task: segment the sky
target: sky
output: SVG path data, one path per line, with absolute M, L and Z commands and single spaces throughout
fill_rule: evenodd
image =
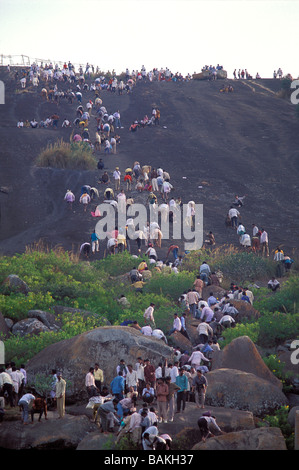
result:
M 298 34 L 299 0 L 0 0 L 0 54 L 16 56 L 25 55 L 33 59 L 70 62 L 84 65 L 88 62 L 105 72 L 113 69 L 119 74 L 128 67 L 130 71 L 140 70 L 143 64 L 148 71 L 155 67 L 162 68 L 168 67 L 173 73 L 180 72 L 184 75 L 199 72 L 204 65 L 222 65 L 231 78 L 234 69 L 246 68 L 251 75 L 255 76 L 257 72 L 264 78 L 271 78 L 274 71 L 281 67 L 284 74 L 289 73 L 296 79 L 299 75 L 299 68 L 297 48 L 298 42 Z

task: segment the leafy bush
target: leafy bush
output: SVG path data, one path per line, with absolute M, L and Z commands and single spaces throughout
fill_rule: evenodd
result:
M 280 360 L 275 354 L 272 354 L 267 357 L 264 357 L 263 360 L 267 366 L 276 377 L 282 382 L 283 388 L 283 392 L 286 393 L 292 391 L 292 387 L 290 384 L 290 378 L 292 377 L 292 373 L 290 372 L 285 372 L 285 363 Z
M 255 279 L 259 279 L 265 277 L 266 275 L 270 277 L 274 275 L 275 271 L 275 263 L 265 258 L 260 257 L 252 253 L 242 252 L 243 253 L 238 253 L 227 256 L 218 262 L 218 266 L 225 276 L 233 280 L 238 282 L 243 283 L 247 280 Z
M 112 256 L 108 256 L 100 261 L 95 261 L 93 264 L 96 270 L 102 272 L 104 278 L 108 275 L 113 276 L 119 276 L 129 272 L 131 270 L 139 265 L 143 258 L 139 257 L 140 258 L 133 258 L 129 252 L 125 251 L 122 253 L 116 254 Z
M 221 345 L 221 348 L 225 347 L 228 344 L 233 340 L 239 337 L 243 336 L 247 336 L 255 343 L 256 343 L 258 338 L 259 332 L 259 323 L 257 322 L 253 322 L 255 323 L 238 324 L 233 328 L 227 328 L 224 330 L 222 335 L 224 339 L 218 343 Z
M 255 308 L 261 311 L 269 311 L 273 312 L 277 311 L 286 312 L 296 312 L 297 306 L 299 303 L 299 276 L 296 274 L 287 279 L 283 284 L 283 288 L 270 295 L 268 289 L 260 289 L 255 292 Z
M 19 321 L 27 317 L 27 312 L 30 310 L 40 309 L 45 311 L 49 310 L 54 303 L 54 299 L 49 292 L 43 293 L 38 292 L 38 293 L 29 292 L 27 296 L 23 294 L 17 293 L 13 293 L 9 296 L 5 295 L 0 295 L 0 310 L 4 316 L 8 317 L 14 320 Z
M 11 336 L 9 339 L 5 340 L 5 345 L 6 361 L 14 361 L 18 365 L 25 363 L 39 352 L 51 344 L 53 344 L 66 339 L 69 339 L 84 332 L 101 326 L 98 317 L 85 317 L 80 313 L 74 314 L 67 312 L 57 318 L 62 322 L 61 329 L 57 332 L 52 331 L 48 332 L 43 332 L 38 335 L 32 336 L 31 337 Z
M 282 406 L 272 415 L 267 415 L 263 420 L 262 426 L 264 425 L 268 425 L 271 427 L 279 427 L 285 439 L 287 448 L 289 450 L 294 450 L 294 431 L 292 427 L 288 422 L 288 418 L 289 408 L 288 406 Z
M 296 339 L 299 334 L 299 314 L 287 314 L 279 312 L 269 312 L 263 314 L 259 319 L 259 334 L 257 340 L 258 344 L 264 347 L 267 347 L 281 344 L 288 339 Z
M 56 143 L 48 145 L 38 156 L 35 163 L 40 167 L 52 167 L 62 169 L 95 170 L 96 161 L 91 148 L 87 142 L 68 143 L 60 139 Z
M 187 290 L 193 286 L 194 279 L 194 274 L 186 271 L 182 271 L 177 274 L 173 273 L 170 274 L 158 273 L 153 276 L 148 284 L 144 288 L 145 292 L 156 294 L 161 294 L 161 295 L 170 297 L 172 300 L 177 301 L 180 295 L 186 290 Z
M 274 262 L 268 259 L 259 256 L 253 253 L 241 252 L 234 246 L 226 245 L 215 248 L 213 250 L 204 248 L 195 252 L 195 251 L 185 256 L 183 263 L 183 268 L 194 273 L 197 272 L 200 264 L 205 261 L 209 264 L 212 271 L 221 270 L 226 279 L 234 282 L 243 283 L 252 279 L 262 279 L 266 275 L 270 277 L 274 275 L 276 266 Z

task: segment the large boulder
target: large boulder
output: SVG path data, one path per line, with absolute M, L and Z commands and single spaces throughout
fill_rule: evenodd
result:
M 1 426 L 0 441 L 0 448 L 14 450 L 68 450 L 75 450 L 83 438 L 90 432 L 94 432 L 98 429 L 96 425 L 92 423 L 86 416 L 77 416 L 65 415 L 64 419 L 57 420 L 57 416 L 53 417 L 49 416 L 47 421 L 42 418 L 41 422 L 37 421 L 37 414 L 33 423 L 25 427 L 21 422 L 21 413 L 20 420 L 16 421 L 3 422 Z
M 296 415 L 297 411 L 299 414 L 299 406 L 295 406 L 291 408 L 288 414 L 288 418 L 287 419 L 289 424 L 294 428 L 295 428 L 295 423 Z
M 48 328 L 51 330 L 58 330 L 59 328 L 58 324 L 56 322 L 55 315 L 49 312 L 38 310 L 29 310 L 27 314 L 28 318 L 34 318 L 41 322 Z
M 5 338 L 9 337 L 10 331 L 9 327 L 6 321 L 1 312 L 0 313 L 0 337 Z
M 190 340 L 180 332 L 177 331 L 173 333 L 168 337 L 168 341 L 169 345 L 180 348 L 183 351 L 189 351 L 191 354 L 192 348 L 192 344 Z
M 37 335 L 43 332 L 50 331 L 50 329 L 43 323 L 37 319 L 35 318 L 28 318 L 15 323 L 12 328 L 12 334 L 14 335 L 18 335 L 22 337 L 27 336 Z
M 242 336 L 233 340 L 222 350 L 213 353 L 212 370 L 224 368 L 231 369 L 235 369 L 253 374 L 263 379 L 267 380 L 277 387 L 282 389 L 282 383 L 269 369 L 264 362 L 252 340 L 247 336 Z
M 192 427 L 194 429 L 198 430 L 198 420 L 204 412 L 210 411 L 212 415 L 216 417 L 218 423 L 221 429 L 227 432 L 237 431 L 247 429 L 255 429 L 255 421 L 252 412 L 248 411 L 219 407 L 205 406 L 205 409 L 199 409 L 194 402 L 187 402 L 184 413 L 175 414 L 174 421 L 172 424 L 159 423 L 159 429 L 160 433 L 171 433 L 172 436 L 176 435 L 183 431 L 187 427 Z
M 295 393 L 299 393 L 299 371 L 298 362 L 299 355 L 294 348 L 289 350 L 278 350 L 277 355 L 280 362 L 283 366 L 283 371 L 286 375 L 290 384 L 292 384 L 293 389 Z
M 218 300 L 220 301 L 224 296 L 227 292 L 223 287 L 215 285 L 209 285 L 202 288 L 202 298 L 205 300 L 209 299 L 210 293 L 213 293 L 214 297 Z
M 131 363 L 134 367 L 138 356 L 149 358 L 156 367 L 160 361 L 167 359 L 170 363 L 173 358 L 173 350 L 161 340 L 150 336 L 146 336 L 133 328 L 122 326 L 111 327 L 107 326 L 94 329 L 72 338 L 54 344 L 47 347 L 40 352 L 29 361 L 26 368 L 29 382 L 33 380 L 36 374 L 49 374 L 53 368 L 61 371 L 64 378 L 71 382 L 67 389 L 67 396 L 77 399 L 80 398 L 86 398 L 85 385 L 85 376 L 91 366 L 98 362 L 104 373 L 104 381 L 108 386 L 116 374 L 116 368 L 120 360 L 124 359 L 127 364 Z
M 207 70 L 201 71 L 203 72 L 193 74 L 193 79 L 198 80 L 209 80 L 211 77 L 211 75 L 209 71 Z M 223 70 L 217 70 L 217 79 L 226 79 L 227 77 L 227 71 Z
M 30 290 L 27 284 L 21 279 L 16 275 L 12 274 L 7 276 L 4 280 L 2 284 L 2 290 L 5 294 L 9 294 L 14 292 L 21 293 L 26 295 L 28 294 Z
M 199 344 L 199 334 L 197 330 L 197 327 L 200 322 L 198 319 L 193 318 L 193 316 L 189 313 L 186 318 L 186 330 L 188 335 L 190 339 L 190 343 L 191 343 L 193 347 Z
M 237 323 L 244 322 L 247 320 L 256 320 L 260 317 L 260 313 L 248 302 L 241 300 L 230 300 L 230 301 L 235 307 L 238 311 L 239 313 L 237 317 Z
M 86 451 L 113 450 L 116 442 L 116 434 L 110 434 L 106 435 L 97 431 L 92 433 L 88 433 L 84 439 L 80 442 L 76 449 L 76 450 L 80 451 Z
M 267 450 L 287 450 L 285 441 L 280 429 L 272 427 L 270 428 L 263 427 L 252 430 L 245 430 L 217 436 L 207 439 L 206 442 L 201 442 L 195 445 L 191 450 Z
M 251 373 L 233 369 L 222 368 L 217 370 L 210 371 L 206 375 L 208 382 L 208 386 L 206 396 L 206 405 L 251 411 L 255 417 L 262 417 L 266 414 L 271 414 L 275 410 L 283 406 L 288 405 L 288 401 L 286 397 L 280 389 L 267 380 L 261 378 Z

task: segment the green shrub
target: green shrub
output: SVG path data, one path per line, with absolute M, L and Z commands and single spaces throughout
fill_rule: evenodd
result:
M 62 139 L 53 144 L 49 144 L 38 156 L 35 163 L 40 167 L 50 167 L 62 169 L 74 169 L 83 171 L 86 170 L 94 170 L 96 167 L 96 161 L 91 148 L 87 142 L 66 143 Z
M 148 293 L 159 294 L 166 296 L 170 298 L 175 301 L 177 301 L 181 294 L 186 290 L 192 287 L 195 279 L 194 274 L 186 271 L 182 271 L 177 274 L 173 273 L 169 274 L 159 273 L 153 275 L 149 282 L 145 285 L 144 291 Z
M 287 314 L 279 312 L 269 312 L 263 314 L 259 319 L 259 334 L 257 340 L 258 344 L 264 347 L 276 346 L 280 344 L 289 339 L 296 339 L 299 334 L 299 314 Z
M 288 420 L 289 406 L 282 406 L 272 415 L 268 415 L 264 417 L 262 425 L 267 425 L 271 427 L 276 427 L 280 428 L 286 442 L 287 450 L 294 450 L 294 431 L 291 425 L 289 424 Z
M 239 337 L 243 336 L 247 336 L 254 342 L 252 343 L 256 343 L 258 338 L 259 332 L 259 325 L 258 321 L 253 323 L 249 323 L 241 324 L 243 323 L 235 324 L 237 325 L 233 328 L 227 328 L 224 330 L 222 335 L 224 339 L 222 341 L 218 341 L 222 348 L 224 347 L 228 344 L 233 340 Z
M 186 255 L 183 261 L 183 269 L 187 270 L 194 273 L 198 273 L 199 266 L 204 260 L 208 263 L 212 271 L 221 270 L 226 280 L 243 283 L 252 279 L 263 279 L 265 275 L 270 277 L 274 275 L 276 264 L 271 260 L 258 256 L 253 253 L 239 251 L 235 246 L 225 245 L 212 249 L 204 248 Z
M 49 292 L 43 293 L 38 292 L 38 293 L 29 292 L 28 295 L 17 293 L 13 293 L 9 296 L 5 295 L 0 295 L 0 310 L 4 316 L 17 321 L 27 318 L 27 314 L 29 310 L 35 310 L 37 309 L 47 311 L 54 304 L 54 300 Z
M 129 272 L 135 267 L 137 268 L 143 258 L 139 257 L 140 258 L 133 258 L 131 254 L 127 250 L 122 253 L 116 254 L 112 256 L 108 256 L 102 260 L 96 261 L 93 264 L 94 268 L 102 273 L 103 277 L 107 277 L 107 275 L 114 276 L 119 276 Z
M 271 372 L 282 382 L 283 386 L 283 392 L 286 393 L 292 391 L 292 388 L 290 380 L 292 376 L 292 372 L 285 372 L 285 363 L 280 360 L 275 354 L 272 354 L 267 357 L 264 357 L 263 360 Z
M 299 276 L 296 274 L 284 281 L 282 286 L 275 294 L 271 293 L 266 289 L 262 289 L 255 291 L 255 308 L 260 311 L 269 311 L 273 312 L 277 311 L 286 312 L 296 312 L 297 308 L 299 304 Z
M 18 335 L 16 336 L 12 336 L 8 339 L 4 341 L 6 358 L 7 361 L 13 361 L 17 364 L 25 363 L 45 348 L 50 345 L 66 339 L 69 339 L 84 332 L 101 326 L 100 320 L 95 316 L 85 317 L 79 312 L 74 314 L 67 312 L 57 318 L 62 322 L 61 329 L 57 332 L 52 331 L 48 332 L 43 332 L 38 335 L 22 337 Z
M 218 264 L 218 268 L 223 272 L 224 276 L 234 281 L 236 281 L 242 284 L 247 281 L 253 279 L 260 279 L 266 276 L 271 277 L 275 272 L 275 263 L 265 258 L 260 257 L 252 253 L 243 252 L 229 255 L 224 258 L 219 260 Z

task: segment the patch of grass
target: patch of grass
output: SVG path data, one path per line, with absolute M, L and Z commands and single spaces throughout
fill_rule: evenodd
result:
M 183 263 L 183 268 L 192 272 L 198 272 L 199 265 L 204 261 L 208 263 L 212 271 L 216 271 L 219 269 L 227 280 L 237 282 L 241 284 L 252 279 L 261 279 L 268 275 L 270 277 L 275 275 L 276 264 L 271 260 L 264 258 L 253 253 L 240 251 L 237 247 L 230 245 L 224 245 L 211 249 L 204 248 L 200 250 L 192 252 L 185 257 Z
M 96 161 L 91 148 L 87 142 L 69 143 L 59 139 L 56 143 L 48 145 L 38 156 L 35 163 L 40 167 L 49 167 L 61 169 L 72 169 L 84 171 L 85 170 L 92 170 L 96 168 Z

